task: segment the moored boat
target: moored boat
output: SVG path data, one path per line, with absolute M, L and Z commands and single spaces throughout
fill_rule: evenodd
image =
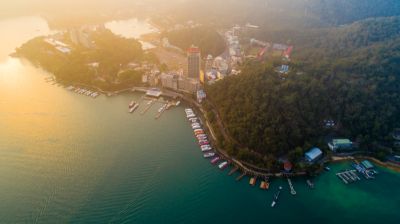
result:
M 266 178 L 261 182 L 260 187 L 261 189 L 265 190 L 269 189 L 269 185 L 270 185 L 268 181 L 268 178 Z
M 202 156 L 205 158 L 209 158 L 215 156 L 215 153 L 211 152 L 207 152 L 209 153 L 206 153 Z
M 223 170 L 224 169 L 228 166 L 228 162 L 226 161 L 222 162 L 222 163 L 218 165 L 219 169 Z
M 214 157 L 211 161 L 212 164 L 216 164 L 220 159 L 220 157 L 216 156 L 218 157 Z
M 256 177 L 252 177 L 249 182 L 250 185 L 255 186 L 256 182 L 257 182 L 257 178 Z

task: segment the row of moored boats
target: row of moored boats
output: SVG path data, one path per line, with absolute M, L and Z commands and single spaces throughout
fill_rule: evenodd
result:
M 100 94 L 98 92 L 92 91 L 82 88 L 71 86 L 65 88 L 70 91 L 74 91 L 74 92 L 79 94 L 88 96 L 94 98 L 98 97 Z
M 222 170 L 226 168 L 229 164 L 229 163 L 221 158 L 212 148 L 207 135 L 204 131 L 200 122 L 199 117 L 198 119 L 192 109 L 188 108 L 185 111 L 187 119 L 191 122 L 191 124 L 194 134 L 197 139 L 204 158 L 210 159 L 210 161 L 213 165 L 217 165 L 218 163 L 218 167 Z

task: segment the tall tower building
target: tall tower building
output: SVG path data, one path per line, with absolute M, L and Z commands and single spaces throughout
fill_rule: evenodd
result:
M 192 45 L 188 50 L 187 52 L 188 64 L 188 76 L 189 78 L 193 78 L 198 80 L 200 77 L 201 56 L 199 48 Z

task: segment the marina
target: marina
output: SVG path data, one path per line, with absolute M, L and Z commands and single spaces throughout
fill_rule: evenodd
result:
M 96 98 L 100 95 L 99 93 L 95 91 L 91 91 L 86 89 L 72 86 L 68 86 L 67 88 L 66 86 L 66 90 L 74 92 L 78 94 L 84 95 L 87 96 L 94 98 Z
M 356 170 L 346 170 L 335 174 L 343 181 L 343 183 L 347 184 L 355 182 L 361 180 L 357 174 L 356 175 Z
M 356 182 L 361 180 L 361 179 L 357 174 L 357 173 L 363 176 L 366 180 L 375 179 L 375 177 L 378 173 L 374 168 L 374 166 L 367 160 L 365 160 L 361 163 L 356 160 L 353 160 L 355 161 L 351 163 L 351 167 L 355 168 L 351 170 L 349 169 L 336 173 L 336 175 L 343 183 L 347 184 Z

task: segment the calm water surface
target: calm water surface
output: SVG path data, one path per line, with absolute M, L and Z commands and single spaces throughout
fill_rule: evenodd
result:
M 114 33 L 121 36 L 128 38 L 135 38 L 137 39 L 141 37 L 141 35 L 151 33 L 155 33 L 160 31 L 149 23 L 143 20 L 139 20 L 135 18 L 131 18 L 133 19 L 123 20 L 119 20 L 111 21 L 105 24 L 105 27 L 109 29 Z M 150 43 L 142 41 L 140 41 L 142 44 L 143 49 L 145 49 L 145 50 L 154 48 L 157 47 Z
M 184 115 L 183 107 L 171 109 L 158 120 L 153 119 L 160 105 L 156 105 L 144 115 L 127 113 L 127 105 L 131 99 L 140 100 L 141 95 L 123 95 L 109 98 L 104 96 L 94 99 L 73 93 L 43 81 L 49 74 L 31 66 L 28 62 L 8 57 L 14 48 L 33 37 L 50 32 L 45 21 L 34 16 L 0 21 L 0 29 L 2 36 L 0 43 L 0 223 L 292 223 L 398 223 L 400 216 L 400 175 L 379 167 L 380 174 L 375 181 L 364 180 L 352 185 L 344 185 L 334 175 L 334 171 L 350 167 L 345 163 L 333 165 L 333 171 L 316 178 L 316 190 L 308 190 L 304 179 L 294 179 L 297 196 L 289 195 L 287 181 L 273 179 L 270 191 L 262 191 L 256 187 L 249 187 L 248 178 L 236 183 L 235 176 L 227 176 L 228 170 L 221 172 L 202 157 Z M 284 188 L 278 206 L 272 210 L 269 206 L 274 193 L 281 184 Z

